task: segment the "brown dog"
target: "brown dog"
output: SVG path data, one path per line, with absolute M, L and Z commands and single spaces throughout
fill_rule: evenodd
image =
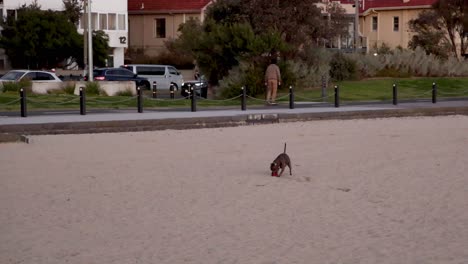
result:
M 272 176 L 280 177 L 284 171 L 287 165 L 288 168 L 289 166 L 290 175 L 292 175 L 291 168 L 291 163 L 290 158 L 286 153 L 286 144 L 285 142 L 284 151 L 284 152 L 279 155 L 278 156 L 275 160 L 271 163 L 270 168 L 272 172 Z M 278 175 L 278 171 L 281 169 L 280 173 Z

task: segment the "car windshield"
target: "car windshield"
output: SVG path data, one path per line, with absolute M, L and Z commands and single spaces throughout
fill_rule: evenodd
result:
M 93 70 L 93 76 L 102 76 L 103 74 L 103 70 Z
M 24 75 L 25 72 L 17 71 L 12 71 L 7 73 L 0 78 L 2 80 L 6 80 L 15 81 L 19 80 L 20 77 Z

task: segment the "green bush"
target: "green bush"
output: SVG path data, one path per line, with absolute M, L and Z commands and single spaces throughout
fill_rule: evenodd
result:
M 444 77 L 448 76 L 457 77 L 468 76 L 468 61 L 464 60 L 459 60 L 455 57 L 449 57 L 445 59 L 436 56 L 432 54 L 427 54 L 423 49 L 419 48 L 412 50 L 399 49 L 397 48 L 385 54 L 345 54 L 356 62 L 359 77 L 409 77 L 413 76 L 420 77 Z
M 66 85 L 63 89 L 63 91 L 67 94 L 74 94 L 75 89 L 75 85 L 73 84 L 70 84 Z
M 24 90 L 28 93 L 31 93 L 32 91 L 32 84 L 30 80 L 22 80 L 19 82 L 7 82 L 3 83 L 3 91 L 6 92 L 19 92 L 21 88 L 26 89 Z
M 267 64 L 255 65 L 252 63 L 241 62 L 240 65 L 233 68 L 226 77 L 221 80 L 219 86 L 220 94 L 222 98 L 231 98 L 241 94 L 241 87 L 245 86 L 247 90 L 247 95 L 254 97 L 265 94 L 266 90 L 264 77 L 265 71 L 268 65 Z M 281 73 L 282 83 L 278 88 L 280 90 L 290 89 L 288 87 L 295 84 L 297 78 L 290 64 L 281 60 L 278 64 Z
M 100 86 L 98 82 L 87 82 L 86 85 L 85 90 L 87 95 L 104 95 L 103 91 L 100 88 Z
M 129 97 L 133 96 L 132 91 L 131 93 L 130 89 L 126 89 L 125 91 L 118 91 L 116 94 L 116 96 L 125 96 Z
M 309 47 L 299 54 L 299 59 L 288 61 L 290 71 L 294 73 L 295 77 L 295 81 L 293 85 L 298 89 L 305 88 L 312 88 L 321 87 L 323 81 L 328 81 L 329 78 L 330 64 L 332 53 L 326 49 L 323 48 Z
M 73 95 L 74 93 L 75 88 L 74 84 L 70 83 L 68 83 L 60 89 L 48 90 L 47 93 L 50 94 L 66 94 Z
M 380 77 L 387 77 L 400 78 L 404 78 L 411 77 L 411 73 L 406 70 L 402 69 L 398 69 L 394 67 L 389 67 L 387 66 L 377 72 L 376 72 L 375 76 Z
M 349 80 L 353 80 L 357 79 L 357 66 L 355 61 L 351 58 L 340 52 L 336 52 L 332 57 L 330 63 L 330 77 L 337 81 Z
M 253 65 L 248 63 L 242 62 L 239 66 L 235 67 L 229 71 L 229 74 L 219 82 L 219 93 L 222 98 L 232 98 L 238 96 L 242 93 L 241 87 L 247 87 L 247 95 L 254 96 L 260 92 L 260 88 L 263 81 L 260 77 L 261 73 L 260 69 L 256 69 Z

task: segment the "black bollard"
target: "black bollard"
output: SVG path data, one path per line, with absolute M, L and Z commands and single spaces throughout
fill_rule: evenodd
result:
M 142 113 L 143 111 L 143 102 L 142 91 L 140 87 L 138 87 L 137 90 L 137 103 L 138 113 Z
M 174 94 L 174 86 L 172 83 L 170 86 L 170 99 L 174 99 L 175 95 Z
M 432 86 L 432 102 L 433 104 L 437 103 L 437 88 L 436 83 L 433 83 Z
M 155 81 L 153 81 L 152 92 L 152 96 L 153 98 L 157 98 L 157 82 Z
M 339 88 L 336 84 L 335 86 L 334 89 L 335 95 L 334 93 L 335 101 L 335 107 L 337 107 L 337 109 L 340 105 L 339 98 Z
M 191 85 L 190 88 L 191 106 L 191 110 L 192 112 L 196 112 L 197 111 L 196 108 L 196 97 L 194 85 Z
M 294 93 L 293 88 L 291 85 L 289 88 L 290 92 L 289 97 L 289 107 L 290 109 L 294 109 L 295 108 L 294 97 Z
M 397 105 L 398 104 L 397 93 L 397 85 L 395 84 L 393 84 L 393 105 Z
M 85 89 L 84 87 L 80 87 L 79 89 L 80 101 L 80 115 L 86 115 L 86 98 Z
M 246 89 L 243 85 L 243 87 L 241 87 L 242 92 L 241 101 L 241 110 L 244 111 L 246 110 Z
M 26 96 L 26 92 L 22 87 L 20 90 L 20 96 L 21 112 L 21 117 L 27 117 L 27 113 Z

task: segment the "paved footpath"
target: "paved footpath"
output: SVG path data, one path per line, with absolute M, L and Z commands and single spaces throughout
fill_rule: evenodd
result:
M 294 110 L 289 108 L 288 103 L 272 107 L 260 107 L 248 109 L 243 112 L 240 108 L 220 109 L 196 109 L 199 111 L 191 112 L 189 108 L 184 111 L 178 109 L 170 110 L 144 109 L 143 113 L 130 110 L 121 110 L 109 111 L 104 113 L 92 112 L 80 116 L 79 112 L 50 112 L 53 114 L 41 113 L 31 113 L 26 117 L 20 117 L 19 114 L 0 115 L 0 141 L 10 141 L 21 140 L 21 135 L 48 134 L 68 134 L 91 133 L 137 131 L 159 130 L 166 129 L 185 129 L 211 127 L 236 126 L 252 124 L 273 123 L 333 119 L 374 118 L 409 116 L 424 116 L 447 115 L 468 115 L 468 100 L 452 100 L 448 101 L 440 101 L 435 104 L 429 101 L 411 102 L 400 103 L 397 105 L 378 103 L 349 104 L 338 107 L 328 104 L 306 104 L 296 103 Z

